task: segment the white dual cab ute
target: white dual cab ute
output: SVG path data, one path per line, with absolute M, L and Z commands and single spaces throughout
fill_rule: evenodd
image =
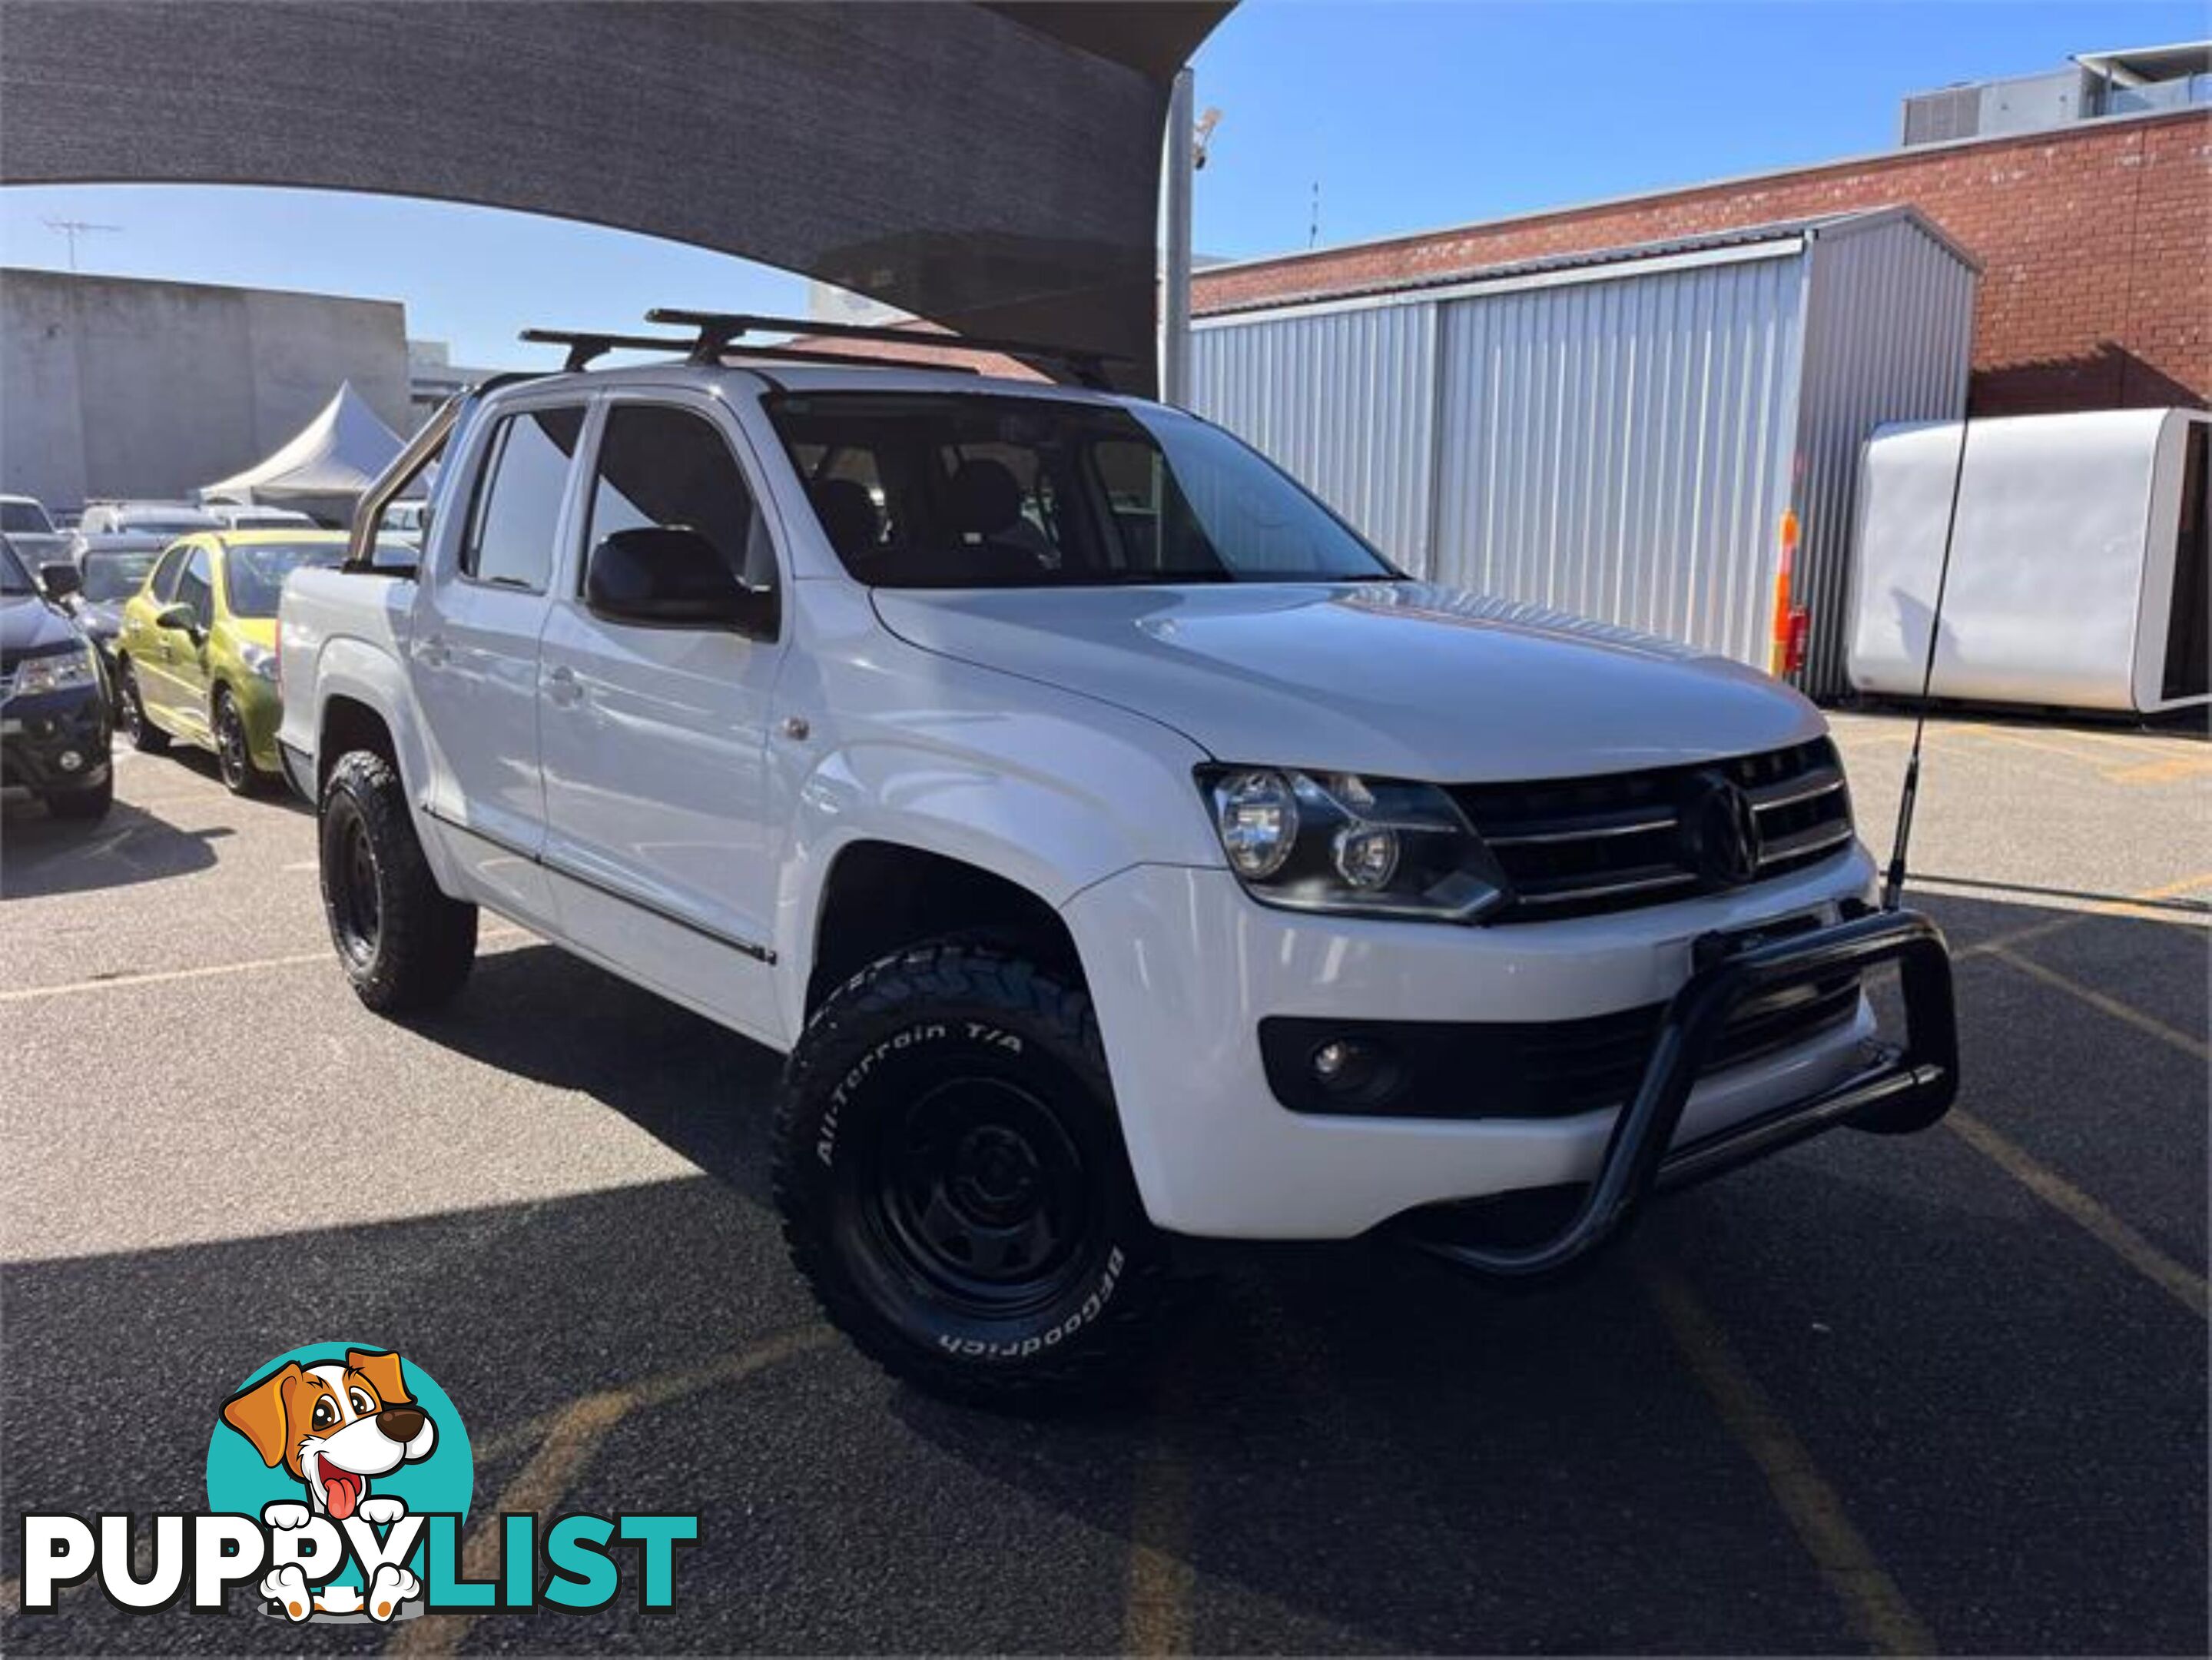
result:
M 708 330 L 688 362 L 507 379 L 450 404 L 368 496 L 347 567 L 294 574 L 282 600 L 283 754 L 295 784 L 319 806 L 323 898 L 341 962 L 366 1004 L 397 1014 L 452 997 L 468 974 L 481 907 L 790 1057 L 775 1130 L 775 1186 L 792 1253 L 832 1318 L 893 1373 L 959 1399 L 1012 1402 L 1088 1389 L 1127 1371 L 1187 1237 L 1337 1240 L 1385 1228 L 1484 1275 L 1522 1280 L 1560 1271 L 1618 1235 L 1648 1197 L 1842 1124 L 1897 1133 L 1933 1123 L 1955 1092 L 1956 1049 L 1946 947 L 1923 917 L 1871 906 L 1874 874 L 1821 715 L 1795 691 L 1747 668 L 1634 634 L 1409 581 L 1322 504 L 1235 437 L 1177 410 L 1094 389 L 731 350 Z M 379 512 L 434 457 L 439 466 L 416 569 L 376 568 Z M 1881 1037 L 1862 982 L 1886 964 L 1902 969 L 1904 1027 Z

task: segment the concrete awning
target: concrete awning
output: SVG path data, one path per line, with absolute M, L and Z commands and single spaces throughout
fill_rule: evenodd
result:
M 514 0 L 431 0 L 412 4 L 20 0 L 8 6 L 0 85 L 7 125 L 0 183 L 183 182 L 290 185 L 414 196 L 533 211 L 667 237 L 819 277 L 957 331 L 1031 338 L 1127 356 L 1125 385 L 1152 385 L 1159 163 L 1170 81 L 1228 9 L 1227 0 L 1042 4 L 525 3 Z M 666 306 L 728 309 L 727 295 L 672 293 Z M 527 319 L 623 329 L 635 318 Z

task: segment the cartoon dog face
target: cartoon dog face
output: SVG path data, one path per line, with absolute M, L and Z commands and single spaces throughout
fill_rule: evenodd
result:
M 429 1456 L 435 1442 L 435 1426 L 407 1394 L 398 1354 L 349 1350 L 343 1359 L 303 1367 L 293 1362 L 224 1403 L 222 1419 L 251 1442 L 266 1466 L 282 1465 L 307 1487 L 314 1511 L 342 1522 L 355 1513 L 369 1488 L 370 1479 Z

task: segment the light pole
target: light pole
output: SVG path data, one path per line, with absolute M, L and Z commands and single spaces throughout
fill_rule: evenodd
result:
M 1173 406 L 1187 407 L 1189 398 L 1190 295 L 1193 205 L 1196 136 L 1194 125 L 1194 73 L 1188 64 L 1178 72 L 1172 87 L 1168 111 L 1160 307 L 1160 398 Z

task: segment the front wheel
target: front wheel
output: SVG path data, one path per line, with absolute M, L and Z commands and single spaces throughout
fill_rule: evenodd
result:
M 450 1000 L 465 979 L 472 964 L 477 929 L 477 908 L 448 897 L 437 887 L 413 828 L 401 780 L 391 763 L 374 752 L 356 751 L 343 757 L 332 769 L 322 794 L 319 812 L 319 866 L 324 908 L 341 962 L 361 1001 L 379 1013 L 395 1014 L 426 1010 Z
M 914 949 L 877 963 L 831 997 L 812 1019 L 793 1055 L 775 1134 L 775 1185 L 790 1252 L 831 1319 L 887 1371 L 931 1392 L 974 1404 L 1010 1407 L 1097 1392 L 1124 1380 L 1146 1347 L 1168 1279 L 1164 1243 L 1147 1220 L 1129 1171 L 1089 996 L 1024 961 L 978 946 L 952 944 Z

